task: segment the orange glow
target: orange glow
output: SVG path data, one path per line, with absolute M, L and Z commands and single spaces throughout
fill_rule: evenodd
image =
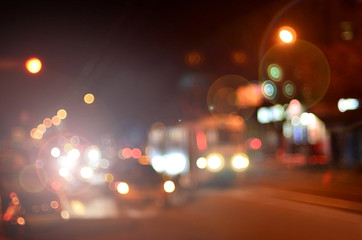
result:
M 73 200 L 72 202 L 71 200 L 71 207 L 74 213 L 81 216 L 84 215 L 85 215 L 86 211 L 86 207 L 85 206 L 82 202 L 77 200 Z
M 49 118 L 45 118 L 43 121 L 43 123 L 46 128 L 50 128 L 52 125 L 52 120 Z
M 128 159 L 126 158 L 130 158 L 132 155 L 132 150 L 129 148 L 124 148 L 122 151 L 122 157 Z
M 30 136 L 34 139 L 41 139 L 43 137 L 43 133 L 37 128 L 33 128 L 30 133 Z
M 18 205 L 20 202 L 18 197 L 14 197 L 13 199 L 12 197 L 12 202 L 14 205 Z
M 135 147 L 132 151 L 132 157 L 136 159 L 140 158 L 142 154 L 140 149 L 136 148 Z
M 25 64 L 26 69 L 31 73 L 34 74 L 38 73 L 41 69 L 42 68 L 42 64 L 40 60 L 37 58 L 31 58 L 27 60 Z
M 33 138 L 34 140 L 35 136 L 35 131 L 38 129 L 34 128 L 30 131 L 30 135 L 32 139 Z
M 50 205 L 52 207 L 50 208 L 56 209 L 60 206 L 59 205 L 57 201 L 52 201 Z
M 13 216 L 15 212 L 15 207 L 13 206 L 9 206 L 6 210 L 4 214 L 3 215 L 3 220 L 8 221 L 10 221 Z
M 296 31 L 292 28 L 288 26 L 284 26 L 279 29 L 279 37 L 282 42 L 287 43 L 291 43 L 295 42 L 297 35 L 296 36 Z
M 236 90 L 237 105 L 241 108 L 256 107 L 261 105 L 263 101 L 263 97 L 261 89 L 259 85 L 255 84 L 250 84 L 246 86 L 242 86 L 238 87 L 237 92 Z
M 59 111 L 58 109 L 57 115 L 61 120 L 66 118 L 67 117 L 67 113 L 65 109 L 60 109 Z
M 53 115 L 52 120 L 53 125 L 58 126 L 56 125 L 60 125 L 61 121 L 61 120 L 58 116 L 54 116 Z
M 37 128 L 43 135 L 46 131 L 46 126 L 43 124 L 39 124 L 37 127 Z
M 142 155 L 142 156 L 138 158 L 138 160 L 139 164 L 144 165 L 149 165 L 150 164 L 148 156 L 144 155 Z
M 22 217 L 18 217 L 17 222 L 19 225 L 25 225 L 25 219 Z
M 93 103 L 95 99 L 93 94 L 89 93 L 85 95 L 84 98 L 84 102 L 88 104 L 92 104 Z
M 233 51 L 231 54 L 231 56 L 232 60 L 235 64 L 240 65 L 244 64 L 246 61 L 246 54 L 244 52 L 240 51 Z
M 37 139 L 37 134 L 38 136 L 39 132 L 37 128 L 33 128 L 30 133 L 32 138 L 35 139 Z
M 192 51 L 187 53 L 186 53 L 185 57 L 185 61 L 188 65 L 193 66 L 199 66 L 203 64 L 204 59 L 201 53 L 197 51 Z

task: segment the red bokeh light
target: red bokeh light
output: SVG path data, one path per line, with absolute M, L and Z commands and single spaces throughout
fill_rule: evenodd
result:
M 140 158 L 142 154 L 140 149 L 138 148 L 134 148 L 132 151 L 132 157 L 136 159 Z
M 122 151 L 122 157 L 127 159 L 132 157 L 132 150 L 129 148 L 124 148 Z
M 250 140 L 249 143 L 249 147 L 254 150 L 257 150 L 261 148 L 262 144 L 261 140 L 258 138 L 254 138 Z

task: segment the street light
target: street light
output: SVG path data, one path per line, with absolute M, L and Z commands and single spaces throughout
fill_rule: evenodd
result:
M 291 27 L 287 26 L 284 26 L 280 28 L 278 32 L 279 32 L 279 36 L 280 40 L 284 43 L 291 44 L 289 43 L 294 43 L 296 39 L 297 35 L 295 30 Z
M 33 58 L 29 58 L 25 63 L 25 66 L 29 73 L 30 72 L 31 74 L 35 74 L 39 73 L 42 67 L 42 63 L 41 62 L 38 58 L 32 57 Z

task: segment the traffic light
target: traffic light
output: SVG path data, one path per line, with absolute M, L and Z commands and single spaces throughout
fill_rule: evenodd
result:
M 42 63 L 38 58 L 32 57 L 33 58 L 29 58 L 25 63 L 25 66 L 28 72 L 32 74 L 35 74 L 39 73 L 42 67 Z

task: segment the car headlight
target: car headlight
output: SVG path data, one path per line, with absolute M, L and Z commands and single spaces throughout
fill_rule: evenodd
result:
M 224 159 L 222 155 L 221 154 L 213 153 L 207 157 L 207 168 L 211 171 L 216 172 L 221 170 L 224 166 Z
M 232 158 L 232 166 L 235 171 L 242 171 L 246 169 L 249 165 L 249 159 L 247 155 L 246 154 L 238 153 L 240 154 L 235 154 Z
M 203 157 L 201 157 L 197 159 L 196 164 L 199 169 L 205 169 L 207 166 L 207 159 Z

